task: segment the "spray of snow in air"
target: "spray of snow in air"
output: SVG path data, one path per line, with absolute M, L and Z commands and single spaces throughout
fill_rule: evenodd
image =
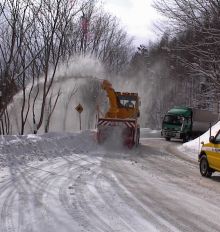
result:
M 79 116 L 75 108 L 79 103 L 83 106 L 82 119 L 82 129 L 90 129 L 95 127 L 95 113 L 97 104 L 102 104 L 99 99 L 103 99 L 102 94 L 103 94 L 100 88 L 100 82 L 104 77 L 104 69 L 100 62 L 90 57 L 78 57 L 74 58 L 66 64 L 60 66 L 56 74 L 53 85 L 49 94 L 56 96 L 59 90 L 62 92 L 59 98 L 54 112 L 52 116 L 49 131 L 69 131 L 79 130 Z M 19 133 L 21 127 L 20 122 L 20 113 L 22 102 L 22 92 L 19 92 L 14 98 L 9 108 L 12 129 L 12 133 Z M 32 113 L 30 110 L 25 128 L 25 133 L 32 133 L 34 129 L 33 126 Z M 36 102 L 36 110 L 37 114 L 35 118 L 39 119 L 42 100 L 42 93 L 40 92 Z M 32 103 L 37 90 L 37 85 L 35 85 L 31 95 L 31 101 Z M 43 83 L 43 77 L 40 81 L 40 91 L 42 91 Z M 44 126 L 43 124 L 39 131 L 40 132 L 44 132 Z M 31 88 L 31 83 L 27 88 L 27 93 Z M 46 123 L 44 118 L 44 124 Z
M 103 113 L 107 110 L 108 100 L 105 92 L 101 90 L 101 86 L 100 84 L 103 79 L 109 79 L 116 91 L 135 92 L 139 94 L 141 101 L 141 114 L 140 123 L 142 127 L 149 127 L 148 123 L 149 119 L 152 115 L 149 110 L 158 98 L 155 98 L 155 94 L 154 92 L 156 80 L 151 76 L 146 76 L 140 73 L 133 77 L 119 76 L 110 77 L 106 72 L 102 64 L 95 57 L 75 57 L 66 64 L 61 65 L 58 70 L 55 77 L 54 82 L 49 94 L 55 97 L 60 89 L 61 93 L 50 122 L 49 131 L 64 132 L 70 132 L 79 130 L 79 115 L 75 108 L 79 103 L 83 106 L 83 111 L 81 115 L 82 123 L 81 130 L 90 129 L 94 129 L 96 125 L 96 116 L 97 104 Z M 22 92 L 19 92 L 14 98 L 9 108 L 11 124 L 12 126 L 11 133 L 15 134 L 20 132 L 21 125 L 20 120 L 20 114 L 22 103 Z M 39 120 L 42 97 L 43 77 L 40 81 L 40 93 L 36 103 L 36 115 L 37 121 Z M 25 133 L 33 133 L 34 129 L 33 126 L 32 111 L 30 110 L 25 128 Z M 43 133 L 46 122 L 47 111 L 45 111 L 44 123 L 38 132 Z M 32 103 L 37 90 L 37 86 L 34 86 L 31 96 L 31 101 Z M 31 83 L 27 88 L 27 93 L 31 88 Z

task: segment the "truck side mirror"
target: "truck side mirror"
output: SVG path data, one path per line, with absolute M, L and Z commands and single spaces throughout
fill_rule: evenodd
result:
M 215 137 L 214 136 L 210 136 L 209 141 L 211 143 L 215 143 Z

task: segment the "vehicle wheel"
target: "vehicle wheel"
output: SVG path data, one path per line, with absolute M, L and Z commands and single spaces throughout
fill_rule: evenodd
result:
M 206 157 L 207 156 L 202 156 L 200 160 L 200 171 L 201 175 L 207 177 L 211 177 L 212 173 L 211 169 L 209 167 L 208 161 Z
M 140 129 L 138 128 L 137 132 L 136 143 L 135 142 L 136 148 L 140 143 Z
M 171 138 L 169 137 L 165 137 L 166 142 L 167 141 L 170 141 Z
M 189 141 L 190 140 L 190 136 L 189 135 L 185 135 L 183 138 L 183 143 L 185 143 Z

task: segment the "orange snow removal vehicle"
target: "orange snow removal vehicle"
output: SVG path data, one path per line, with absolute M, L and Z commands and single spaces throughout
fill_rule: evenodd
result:
M 97 128 L 97 139 L 100 144 L 106 141 L 109 137 L 113 137 L 113 140 L 118 142 L 120 139 L 121 143 L 131 149 L 134 145 L 138 147 L 140 135 L 140 126 L 138 122 L 138 119 L 140 115 L 139 107 L 140 105 L 140 101 L 137 93 L 117 92 L 112 88 L 112 84 L 108 81 L 104 80 L 101 85 L 101 88 L 106 91 L 109 102 L 109 106 L 107 112 L 103 116 L 105 117 L 98 117 Z M 111 145 L 114 146 L 114 144 Z

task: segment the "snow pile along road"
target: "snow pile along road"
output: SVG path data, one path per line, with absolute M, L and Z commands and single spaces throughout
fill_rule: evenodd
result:
M 196 160 L 198 159 L 198 154 L 200 153 L 202 145 L 201 146 L 201 142 L 208 143 L 209 141 L 210 134 L 210 130 L 208 130 L 208 131 L 199 137 L 194 140 L 188 142 L 183 144 L 179 149 L 183 152 L 187 154 L 192 158 Z M 220 129 L 220 121 L 213 126 L 212 125 L 211 131 L 211 135 L 214 136 L 215 136 Z
M 73 154 L 78 154 L 82 153 L 85 154 L 93 151 L 97 149 L 97 145 L 95 139 L 95 132 L 89 131 L 82 131 L 84 132 L 72 133 L 51 133 L 39 135 L 28 135 L 20 136 L 16 135 L 6 136 L 1 136 L 0 141 L 0 168 L 13 165 L 20 164 L 25 164 L 31 161 L 42 161 L 62 156 L 69 156 Z

